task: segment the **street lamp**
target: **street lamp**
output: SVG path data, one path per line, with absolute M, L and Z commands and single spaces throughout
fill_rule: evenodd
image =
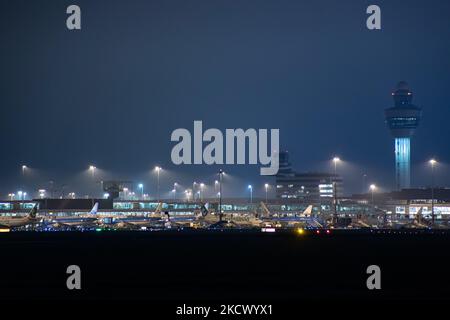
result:
M 46 196 L 45 195 L 46 190 L 45 189 L 42 189 L 38 190 L 40 198 L 42 199 Z
M 172 189 L 173 199 L 175 202 L 176 194 L 176 189 L 174 189 L 176 188 Z
M 377 188 L 375 184 L 371 184 L 370 187 L 372 201 L 372 205 L 374 205 L 374 192 L 375 192 Z
M 141 196 L 143 200 L 144 197 L 144 186 L 141 182 L 138 186 L 141 191 Z
M 334 168 L 334 172 L 336 176 L 337 173 L 337 164 L 341 161 L 339 157 L 335 157 L 333 158 Z
M 365 192 L 366 188 L 366 184 L 367 174 L 364 173 L 362 176 L 362 184 L 363 192 Z
M 214 182 L 214 190 L 217 194 L 218 191 L 218 188 L 219 182 L 220 181 L 216 180 Z
M 248 185 L 248 189 L 250 190 L 250 203 L 252 203 L 253 197 L 252 192 L 253 190 L 252 185 Z
M 434 209 L 434 169 L 437 162 L 435 159 L 432 159 L 428 161 L 431 166 L 431 170 L 432 172 L 431 177 L 432 181 L 431 190 L 431 202 L 432 220 L 433 225 L 435 220 Z
M 89 169 L 92 173 L 92 177 L 94 178 L 95 177 L 95 173 L 96 167 L 92 165 L 91 166 L 90 164 Z
M 332 181 L 333 195 L 334 201 L 334 219 L 337 220 L 338 205 L 337 196 L 337 182 L 336 184 L 337 176 L 337 164 L 341 161 L 339 157 L 334 157 L 332 160 L 334 164 L 334 181 Z
M 156 165 L 155 170 L 157 174 L 157 197 L 159 203 L 160 200 L 160 172 L 162 169 L 161 167 L 157 166 Z
M 19 198 L 19 200 L 23 200 L 23 192 L 22 191 L 18 191 L 17 193 Z
M 22 165 L 21 170 L 22 168 L 22 175 L 25 175 L 25 172 L 28 167 L 26 165 Z
M 203 201 L 203 190 L 205 185 L 203 184 L 205 183 L 200 183 L 200 189 L 199 194 L 200 192 L 199 196 L 200 194 L 200 201 Z
M 265 183 L 267 184 L 264 185 L 265 189 L 266 203 L 268 202 L 268 192 L 269 184 Z
M 174 201 L 176 199 L 176 195 L 178 184 L 176 181 L 173 186 L 174 197 Z
M 11 201 L 14 199 L 15 195 L 14 193 L 10 193 L 9 195 L 8 193 L 8 198 L 9 196 Z
M 193 197 L 193 201 L 195 201 L 195 187 L 197 184 L 197 183 L 195 180 L 192 185 L 192 191 Z
M 222 187 L 222 182 L 224 171 L 221 169 L 220 168 L 218 175 L 219 173 L 219 220 L 222 221 Z
M 191 191 L 187 189 L 186 191 L 185 189 L 186 198 L 188 202 L 189 202 L 191 194 Z

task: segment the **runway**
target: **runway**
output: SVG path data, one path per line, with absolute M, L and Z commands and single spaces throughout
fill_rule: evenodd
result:
M 301 235 L 291 231 L 272 233 L 239 230 L 217 231 L 189 231 L 135 232 L 14 232 L 0 235 L 1 268 L 0 298 L 4 300 L 31 299 L 48 299 L 55 300 L 76 299 L 129 300 L 134 299 L 167 302 L 203 302 L 246 301 L 268 302 L 342 300 L 361 300 L 450 299 L 450 281 L 447 276 L 450 265 L 450 235 L 446 233 L 400 233 L 390 234 L 363 232 L 336 232 L 318 235 L 313 233 Z M 78 265 L 81 269 L 82 289 L 69 291 L 66 287 L 66 268 L 70 265 Z M 365 269 L 370 265 L 380 265 L 382 289 L 373 291 L 366 289 L 367 274 Z

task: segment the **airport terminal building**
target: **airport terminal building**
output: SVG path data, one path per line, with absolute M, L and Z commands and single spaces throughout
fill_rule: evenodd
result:
M 339 175 L 327 173 L 299 173 L 293 170 L 289 158 L 289 154 L 286 150 L 280 153 L 280 168 L 278 173 L 276 176 L 276 197 L 279 199 L 295 199 L 314 202 L 317 203 L 332 201 L 335 193 L 337 197 L 342 197 L 342 179 Z

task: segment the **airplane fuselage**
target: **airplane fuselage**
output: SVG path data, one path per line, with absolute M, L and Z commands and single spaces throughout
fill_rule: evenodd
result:
M 0 220 L 0 226 L 3 227 L 11 228 L 24 226 L 32 223 L 35 220 L 28 217 L 1 217 Z

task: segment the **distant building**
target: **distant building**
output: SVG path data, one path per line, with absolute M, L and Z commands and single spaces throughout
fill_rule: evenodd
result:
M 394 143 L 395 149 L 395 158 L 396 190 L 400 190 L 404 188 L 410 188 L 410 140 L 419 124 L 421 116 L 422 109 L 412 104 L 413 93 L 411 92 L 407 83 L 402 81 L 398 83 L 396 89 L 392 94 L 394 101 L 394 106 L 385 110 L 385 117 L 388 128 L 395 139 Z
M 337 197 L 342 197 L 342 178 L 338 175 L 327 173 L 298 173 L 292 170 L 291 164 L 289 160 L 289 152 L 284 151 L 279 154 L 280 166 L 278 174 L 276 176 L 276 197 L 279 199 L 295 199 L 318 202 L 328 202 L 333 200 L 334 192 L 334 185 L 336 188 Z
M 414 188 L 410 189 L 403 189 L 399 191 L 395 191 L 382 193 L 374 193 L 373 195 L 375 204 L 398 203 L 416 203 L 414 204 L 425 203 L 423 204 L 431 203 L 432 193 L 431 188 Z M 435 203 L 450 203 L 450 188 L 435 188 L 433 191 Z M 365 194 L 355 194 L 348 198 L 350 199 L 362 202 L 371 202 L 372 195 L 369 193 Z

